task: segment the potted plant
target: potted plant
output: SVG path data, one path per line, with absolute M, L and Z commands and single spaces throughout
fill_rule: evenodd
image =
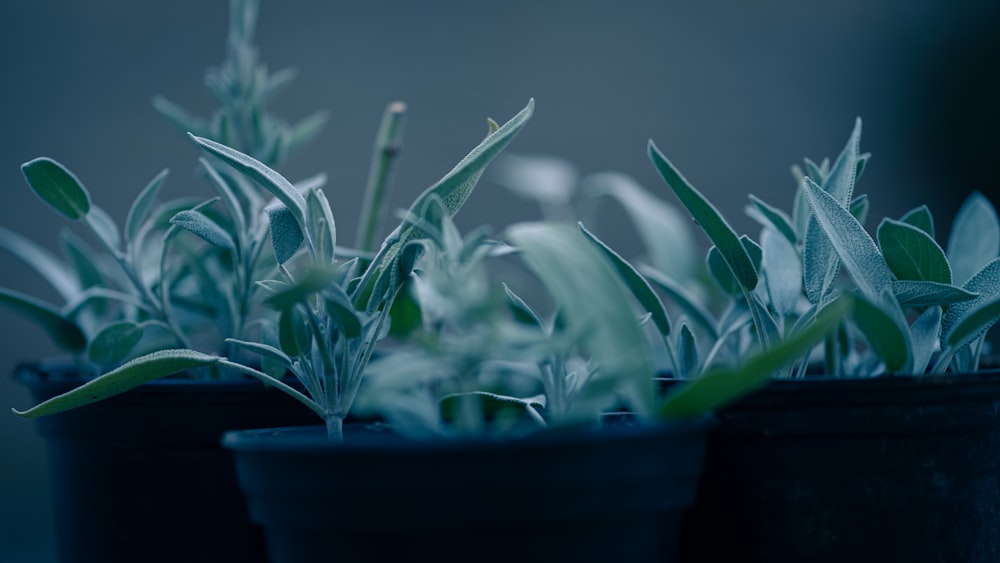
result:
M 709 433 L 705 467 L 697 502 L 684 523 L 685 561 L 840 561 L 860 558 L 886 560 L 993 561 L 1000 552 L 1000 511 L 997 403 L 1000 398 L 1000 376 L 979 368 L 988 328 L 1000 317 L 1000 223 L 991 204 L 981 194 L 972 194 L 956 216 L 946 250 L 935 242 L 934 220 L 926 205 L 879 224 L 875 238 L 863 228 L 868 200 L 853 191 L 870 155 L 860 153 L 861 120 L 837 160 L 793 168 L 799 185 L 790 215 L 753 196 L 747 212 L 763 226 L 759 241 L 737 235 L 706 198 L 650 143 L 649 154 L 657 170 L 714 244 L 705 260 L 716 286 L 732 296 L 718 318 L 667 272 L 642 266 L 646 279 L 663 289 L 685 319 L 675 336 L 664 335 L 677 378 L 696 378 L 710 366 L 726 365 L 796 332 L 838 296 L 851 296 L 851 312 L 825 340 L 823 349 L 783 368 L 768 386 L 717 413 L 718 424 Z

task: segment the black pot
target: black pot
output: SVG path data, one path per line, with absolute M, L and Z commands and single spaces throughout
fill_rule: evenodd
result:
M 323 428 L 301 428 L 230 432 L 222 442 L 236 453 L 237 467 L 253 520 L 264 527 L 273 563 L 353 562 L 433 560 L 437 562 L 551 561 L 597 561 L 660 562 L 673 560 L 682 510 L 692 503 L 703 457 L 705 422 L 673 426 L 616 428 L 605 432 L 539 435 L 519 440 L 411 442 L 387 432 L 349 428 L 343 445 L 328 442 Z
M 1000 562 L 1000 372 L 963 375 L 832 380 L 778 381 L 717 414 L 719 424 L 709 433 L 705 467 L 696 504 L 685 520 L 682 533 L 684 560 L 691 562 L 858 562 L 865 561 L 958 562 Z
M 262 532 L 249 521 L 236 478 L 231 454 L 218 445 L 224 430 L 314 422 L 315 415 L 295 400 L 254 380 L 216 382 L 166 379 L 148 383 L 116 397 L 78 409 L 37 419 L 37 427 L 46 440 L 60 558 L 63 563 L 92 562 L 110 563 L 165 562 L 266 562 Z M 69 367 L 26 365 L 18 368 L 16 378 L 28 387 L 37 402 L 77 387 L 82 382 Z

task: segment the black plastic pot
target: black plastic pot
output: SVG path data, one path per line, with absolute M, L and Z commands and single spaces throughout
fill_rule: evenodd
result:
M 354 562 L 432 560 L 438 562 L 551 561 L 598 561 L 661 562 L 674 560 L 681 513 L 693 500 L 703 457 L 705 422 L 677 426 L 617 428 L 607 432 L 540 435 L 525 439 L 492 442 L 476 441 L 411 442 L 387 432 L 349 428 L 344 444 L 328 443 L 323 428 L 296 428 L 226 433 L 223 444 L 235 452 L 239 476 L 249 504 L 252 519 L 264 526 L 273 563 Z
M 262 531 L 250 523 L 237 482 L 231 454 L 218 445 L 225 429 L 273 426 L 277 424 L 302 424 L 315 421 L 315 415 L 298 402 L 255 381 L 213 382 L 177 379 L 152 382 L 105 401 L 67 412 L 37 419 L 37 427 L 46 440 L 60 560 L 64 563 L 93 562 L 109 563 L 166 562 L 266 562 Z M 16 378 L 28 387 L 37 402 L 69 390 L 82 383 L 70 368 L 26 364 L 18 368 Z
M 1000 562 L 1000 372 L 987 372 L 969 375 L 833 380 L 778 381 L 719 413 L 717 426 L 709 433 L 705 467 L 697 502 L 684 523 L 682 535 L 684 557 L 687 562 L 860 562 L 864 561 L 959 562 Z

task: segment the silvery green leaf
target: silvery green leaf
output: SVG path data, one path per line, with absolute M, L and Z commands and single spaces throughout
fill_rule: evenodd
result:
M 813 178 L 816 182 L 821 184 L 824 183 L 828 174 L 828 169 L 829 161 L 825 158 L 821 166 L 817 164 L 809 158 L 804 158 L 803 160 L 806 168 L 806 176 Z
M 155 96 L 152 103 L 156 110 L 171 122 L 182 132 L 191 132 L 197 135 L 204 136 L 208 135 L 209 131 L 209 124 L 203 119 L 192 116 L 184 109 L 161 96 Z
M 808 299 L 812 304 L 817 304 L 833 287 L 840 270 L 840 260 L 826 235 L 814 217 L 810 215 L 806 225 L 802 255 L 804 288 Z M 808 204 L 809 198 L 806 191 L 804 181 L 802 191 L 802 200 Z M 806 182 L 810 181 L 807 177 Z
M 126 357 L 135 347 L 142 338 L 144 330 L 142 326 L 128 321 L 118 321 L 104 327 L 91 341 L 88 348 L 88 355 L 91 361 L 101 365 L 109 365 L 117 363 Z
M 102 209 L 95 205 L 91 205 L 90 210 L 84 218 L 87 225 L 109 250 L 116 252 L 120 250 L 121 240 L 120 234 L 118 229 L 112 218 Z
M 61 242 L 66 256 L 73 267 L 79 288 L 83 289 L 95 286 L 104 285 L 104 278 L 102 274 L 99 259 L 92 249 L 87 246 L 80 238 L 71 231 L 66 230 L 61 233 Z M 66 299 L 68 300 L 78 297 L 78 294 Z
M 5 305 L 20 314 L 38 324 L 59 347 L 73 353 L 82 352 L 86 347 L 86 337 L 77 325 L 63 316 L 58 310 L 43 302 L 27 295 L 4 288 L 0 288 L 0 304 Z
M 699 359 L 696 340 L 687 323 L 682 323 L 678 334 L 676 347 L 677 351 L 678 372 L 677 377 L 684 379 L 692 378 L 697 372 Z
M 719 334 L 716 320 L 708 309 L 707 309 L 677 281 L 647 265 L 640 265 L 639 270 L 647 279 L 661 287 L 676 303 L 693 322 L 701 327 L 709 336 L 713 340 L 717 339 Z
M 855 296 L 853 316 L 856 325 L 865 337 L 874 353 L 882 360 L 890 374 L 909 373 L 913 361 L 909 330 L 901 310 L 887 287 L 879 297 L 879 301 L 874 303 L 862 295 Z
M 246 232 L 248 228 L 247 220 L 243 211 L 243 207 L 238 196 L 233 190 L 230 184 L 206 158 L 199 158 L 199 162 L 206 171 L 211 182 L 219 193 L 221 198 L 232 217 L 234 221 L 237 234 Z
M 292 287 L 292 284 L 288 282 L 280 280 L 262 280 L 256 282 L 256 285 L 267 291 L 271 295 L 276 294 Z
M 713 246 L 709 251 L 706 261 L 710 273 L 722 289 L 731 295 L 739 294 L 744 291 L 740 283 L 717 247 Z M 753 241 L 743 235 L 740 239 L 747 252 L 756 271 L 759 271 L 762 257 L 762 249 Z
M 508 287 L 504 282 L 502 286 L 506 295 L 508 304 L 513 316 L 518 322 L 538 327 L 539 329 L 543 329 L 544 325 L 534 310 Z
M 877 232 L 878 242 L 885 261 L 897 279 L 905 280 L 929 281 L 944 284 L 950 284 L 952 280 L 952 273 L 944 252 L 929 234 L 917 227 L 907 223 L 886 218 L 880 224 Z
M 297 70 L 293 68 L 285 68 L 275 72 L 269 76 L 265 75 L 257 92 L 257 99 L 259 103 L 264 103 L 271 100 L 281 92 L 288 84 L 292 82 L 297 75 Z
M 913 353 L 913 374 L 923 374 L 928 366 L 937 345 L 940 332 L 942 317 L 942 309 L 937 305 L 929 308 L 917 318 L 911 326 L 910 331 Z
M 771 305 L 779 316 L 784 317 L 794 312 L 802 293 L 802 269 L 800 260 L 795 248 L 788 238 L 777 234 L 769 229 L 764 229 L 761 235 L 761 241 L 763 248 L 762 269 Z
M 804 177 L 798 183 L 793 202 L 793 210 L 792 221 L 799 239 L 804 241 L 811 216 L 811 209 L 803 187 L 804 183 Z
M 171 223 L 196 235 L 214 246 L 231 250 L 235 248 L 235 243 L 231 235 L 217 223 L 199 211 L 187 210 L 178 213 L 171 219 Z
M 653 397 L 652 380 L 653 371 L 652 358 L 645 335 L 634 317 L 630 295 L 603 254 L 591 245 L 580 232 L 566 225 L 522 223 L 510 227 L 507 232 L 512 243 L 519 248 L 527 265 L 538 276 L 557 304 L 571 334 L 581 337 L 582 346 L 591 356 L 601 374 L 590 381 L 613 381 L 621 383 L 631 407 L 641 414 L 648 412 Z
M 855 123 L 854 128 L 846 144 L 834 163 L 827 178 L 822 184 L 823 189 L 837 202 L 844 207 L 852 200 L 860 155 L 860 141 L 862 126 L 861 117 L 857 117 Z
M 781 234 L 793 245 L 797 244 L 798 238 L 796 231 L 791 219 L 781 210 L 769 205 L 752 194 L 748 197 L 750 197 L 753 207 L 748 209 L 748 215 L 755 216 L 749 212 L 751 209 L 756 211 L 759 215 L 756 217 L 761 224 L 766 227 L 770 227 L 776 232 Z
M 857 220 L 828 193 L 807 178 L 805 188 L 817 220 L 851 277 L 866 296 L 871 300 L 878 300 L 883 291 L 890 286 L 893 276 L 875 243 Z
M 317 251 L 318 256 L 326 263 L 334 263 L 336 248 L 336 227 L 334 217 L 328 201 L 321 189 L 316 189 L 308 192 L 307 198 L 308 222 Z
M 40 157 L 22 164 L 21 169 L 23 174 L 29 185 L 37 196 L 61 214 L 70 219 L 77 220 L 81 219 L 89 213 L 91 205 L 90 195 L 74 174 L 57 162 L 47 157 Z
M 343 289 L 335 285 L 329 285 L 322 293 L 326 311 L 345 337 L 349 339 L 359 336 L 362 332 L 362 321 L 348 296 Z
M 580 230 L 595 247 L 602 252 L 614 267 L 620 278 L 645 311 L 649 313 L 661 336 L 665 338 L 670 334 L 671 324 L 666 310 L 658 295 L 654 292 L 648 281 L 640 275 L 633 266 L 579 223 Z
M 284 206 L 267 208 L 270 226 L 271 240 L 275 258 L 279 264 L 283 264 L 293 256 L 299 248 L 304 240 L 304 236 L 299 223 L 295 218 L 294 213 Z
M 144 383 L 200 367 L 210 366 L 218 363 L 223 358 L 188 350 L 161 350 L 132 360 L 123 365 L 68 392 L 50 399 L 25 411 L 13 411 L 20 416 L 33 417 L 54 414 L 96 402 L 125 392 Z
M 907 212 L 900 220 L 919 229 L 927 234 L 933 239 L 935 236 L 935 231 L 933 217 L 927 205 L 922 205 Z
M 303 301 L 310 296 L 326 288 L 336 276 L 336 271 L 331 268 L 314 265 L 305 271 L 303 275 L 291 285 L 274 293 L 265 299 L 264 303 L 270 307 L 279 310 L 287 309 L 298 303 Z
M 970 315 L 978 309 L 1000 296 L 1000 257 L 990 262 L 968 280 L 963 287 L 966 291 L 978 294 L 974 299 L 956 303 L 948 307 L 942 322 L 942 333 L 947 341 L 951 342 L 951 334 L 959 320 Z
M 657 148 L 651 140 L 648 145 L 648 153 L 659 173 L 705 232 L 714 245 L 718 248 L 723 258 L 744 290 L 750 293 L 758 284 L 758 274 L 746 249 L 735 232 L 718 211 L 703 195 L 692 186 Z
M 125 226 L 125 237 L 128 244 L 133 244 L 137 239 L 140 229 L 147 218 L 152 208 L 156 198 L 167 177 L 169 171 L 166 168 L 154 177 L 140 193 L 133 202 L 127 216 Z
M 686 218 L 672 205 L 649 192 L 630 177 L 619 173 L 600 173 L 588 176 L 584 181 L 585 191 L 592 195 L 605 194 L 618 201 L 628 215 L 632 225 L 636 228 L 651 264 L 662 271 L 669 271 L 675 279 L 688 280 L 694 273 L 696 245 Z
M 965 316 L 952 328 L 947 336 L 948 347 L 955 348 L 963 347 L 980 337 L 991 328 L 1000 317 L 1000 298 L 994 298 L 993 300 L 980 305 Z
M 0 226 L 0 246 L 7 250 L 36 272 L 51 285 L 64 300 L 69 300 L 76 296 L 81 289 L 68 265 L 44 248 L 32 241 Z
M 953 279 L 957 286 L 963 284 L 986 265 L 1000 255 L 1000 225 L 995 208 L 981 193 L 975 192 L 967 198 L 956 215 L 950 232 L 946 254 L 952 269 Z
M 739 366 L 713 369 L 700 377 L 673 388 L 659 408 L 660 416 L 672 419 L 693 417 L 721 408 L 767 382 L 780 370 L 789 363 L 806 355 L 828 333 L 835 328 L 850 307 L 850 300 L 840 297 L 825 308 L 801 331 L 757 354 Z
M 940 305 L 950 305 L 974 299 L 977 295 L 965 289 L 948 284 L 942 284 L 934 282 L 905 280 L 901 281 L 892 281 L 893 292 L 902 307 L 922 308 Z
M 287 369 L 291 369 L 293 365 L 291 358 L 280 350 L 272 346 L 266 344 L 239 340 L 227 337 L 226 342 L 247 350 L 270 360 L 277 362 Z
M 237 170 L 255 181 L 290 209 L 296 222 L 301 228 L 305 227 L 306 203 L 304 198 L 297 188 L 281 175 L 256 159 L 224 145 L 208 139 L 192 135 L 192 139 L 199 145 Z
M 849 208 L 850 213 L 863 225 L 866 221 L 870 205 L 866 194 L 862 194 L 853 200 L 850 205 Z

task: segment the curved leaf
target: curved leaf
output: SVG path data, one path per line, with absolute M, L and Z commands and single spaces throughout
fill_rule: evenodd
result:
M 954 219 L 948 241 L 946 254 L 951 266 L 955 285 L 962 285 L 985 266 L 1000 255 L 1000 220 L 994 207 L 981 193 L 975 192 L 966 199 Z
M 57 162 L 47 157 L 40 157 L 22 164 L 21 169 L 26 180 L 36 195 L 58 212 L 69 219 L 78 220 L 86 216 L 90 210 L 91 202 L 89 194 L 82 184 L 74 174 Z
M 272 244 L 275 258 L 279 264 L 283 264 L 293 256 L 304 240 L 304 235 L 299 223 L 294 219 L 294 214 L 285 206 L 267 208 Z
M 713 341 L 719 338 L 719 332 L 716 321 L 709 310 L 702 305 L 677 281 L 647 265 L 641 265 L 639 270 L 647 279 L 661 287 L 675 300 L 677 304 L 690 318 L 696 324 L 704 329 Z
M 1000 257 L 990 262 L 974 275 L 964 284 L 963 289 L 968 292 L 976 294 L 975 298 L 956 303 L 950 306 L 945 313 L 942 323 L 942 332 L 948 339 L 953 328 L 959 320 L 985 304 L 1000 296 Z
M 748 208 L 748 213 L 752 218 L 754 215 L 751 211 L 755 211 L 759 214 L 758 221 L 764 226 L 769 226 L 776 232 L 781 234 L 793 245 L 797 244 L 798 238 L 796 231 L 791 219 L 781 210 L 766 203 L 752 194 L 748 195 L 754 207 Z
M 871 302 L 864 296 L 857 296 L 854 302 L 854 320 L 858 328 L 864 335 L 875 354 L 884 362 L 887 370 L 891 374 L 907 372 L 912 364 L 910 334 L 902 314 L 892 301 L 891 290 L 885 289 L 886 293 L 879 297 L 883 300 L 877 304 Z
M 943 284 L 951 284 L 952 272 L 944 252 L 931 236 L 916 226 L 887 218 L 879 225 L 877 233 L 878 243 L 886 263 L 899 280 L 911 280 L 937 282 Z
M 227 231 L 206 215 L 197 210 L 186 210 L 178 213 L 170 220 L 171 224 L 176 225 L 198 236 L 213 246 L 231 250 L 235 249 L 235 241 Z
M 991 328 L 1000 317 L 1000 297 L 976 308 L 969 314 L 960 320 L 947 336 L 948 347 L 955 348 L 962 347 L 976 339 Z
M 979 294 L 952 285 L 926 281 L 898 280 L 892 282 L 893 293 L 901 306 L 919 308 L 941 305 L 950 305 L 972 300 Z
M 763 254 L 761 267 L 764 277 L 769 299 L 772 307 L 779 316 L 784 317 L 794 312 L 802 293 L 802 273 L 801 262 L 794 246 L 786 236 L 781 236 L 769 229 L 764 229 L 761 235 L 761 239 Z
M 83 406 L 123 393 L 144 383 L 196 368 L 217 364 L 223 358 L 188 350 L 161 350 L 132 360 L 114 370 L 92 380 L 70 391 L 52 398 L 25 411 L 13 411 L 21 417 L 34 417 L 58 413 Z
M 336 271 L 330 268 L 317 266 L 314 265 L 306 270 L 305 274 L 289 286 L 277 286 L 281 288 L 265 299 L 264 303 L 277 310 L 283 310 L 291 307 L 327 287 L 336 276 Z
M 45 279 L 60 295 L 64 299 L 68 301 L 77 295 L 82 290 L 69 267 L 58 258 L 43 247 L 21 235 L 0 227 L 0 246 L 6 249 Z
M 921 374 L 925 372 L 937 345 L 940 332 L 942 316 L 942 310 L 940 306 L 929 307 L 929 308 L 914 321 L 910 328 L 911 339 L 913 351 L 913 365 L 912 370 L 914 374 Z
M 13 310 L 39 324 L 58 346 L 68 351 L 76 353 L 81 352 L 86 348 L 87 343 L 85 335 L 77 325 L 63 316 L 59 311 L 47 304 L 30 296 L 4 288 L 0 288 L 0 303 L 9 307 Z
M 933 217 L 927 205 L 922 205 L 907 212 L 899 221 L 914 226 L 927 234 L 933 239 L 935 236 L 935 231 Z
M 85 221 L 87 225 L 108 249 L 113 252 L 117 252 L 120 248 L 121 242 L 121 236 L 117 226 L 112 218 L 102 209 L 96 205 L 92 205 L 89 212 L 85 217 Z

